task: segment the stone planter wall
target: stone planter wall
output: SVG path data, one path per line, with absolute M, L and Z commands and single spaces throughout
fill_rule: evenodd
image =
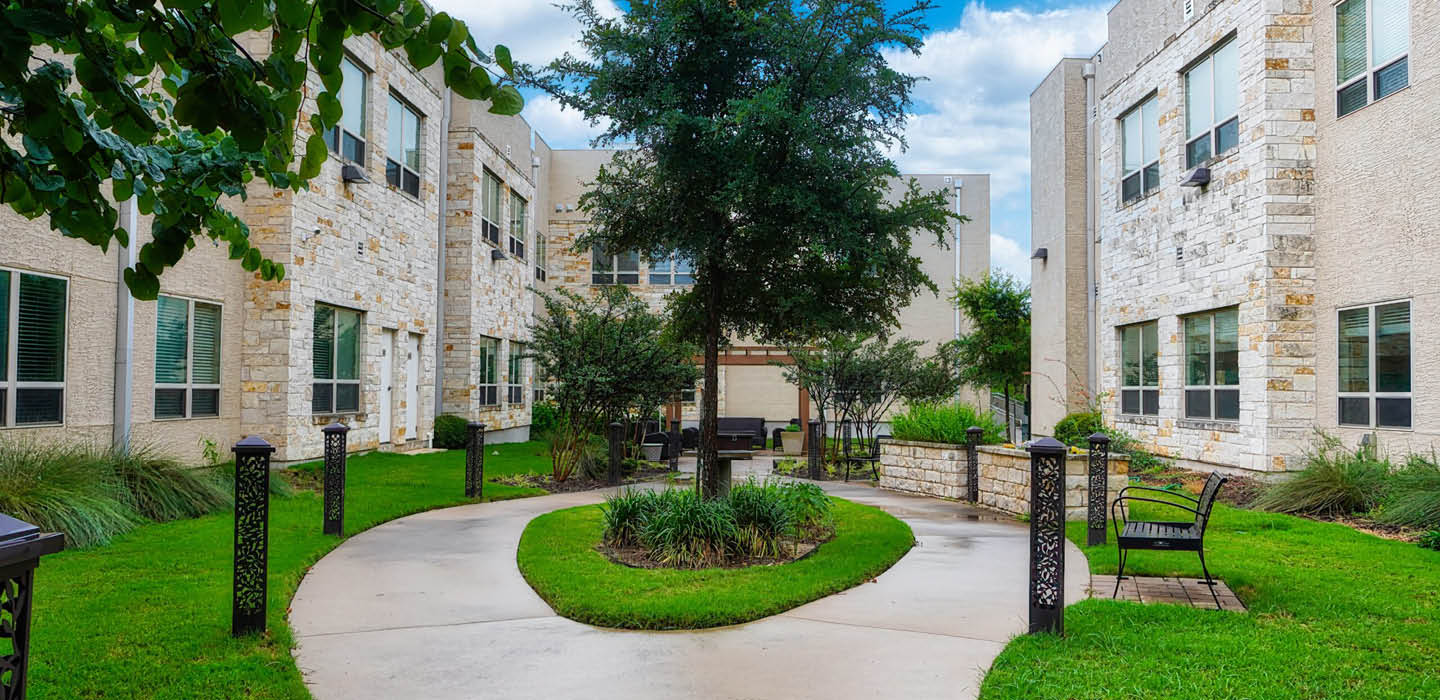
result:
M 891 440 L 882 443 L 880 488 L 955 499 L 965 499 L 968 487 L 967 470 L 967 451 L 963 445 Z M 978 450 L 979 504 L 1012 514 L 1029 514 L 1030 454 L 1024 450 L 982 445 Z M 1067 520 L 1085 520 L 1088 503 L 1088 452 L 1067 455 L 1066 472 L 1066 498 Z M 1109 462 L 1107 505 L 1128 482 L 1129 457 L 1111 454 Z

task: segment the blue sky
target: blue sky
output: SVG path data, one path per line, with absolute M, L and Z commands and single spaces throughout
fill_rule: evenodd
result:
M 931 28 L 920 55 L 894 54 L 889 59 L 900 70 L 925 78 L 915 89 L 915 109 L 906 126 L 908 150 L 891 154 L 903 172 L 983 172 L 991 174 L 991 265 L 1029 281 L 1029 94 L 1061 57 L 1090 55 L 1105 38 L 1105 13 L 1112 3 L 1105 0 L 1099 3 L 1033 2 L 943 2 L 926 17 Z M 466 20 L 482 44 L 505 42 L 518 60 L 539 65 L 575 47 L 578 26 L 549 0 L 430 0 L 434 6 Z M 523 115 L 553 148 L 584 148 L 595 131 L 578 113 L 562 110 L 549 96 L 530 94 Z M 606 9 L 619 12 L 612 0 L 597 0 Z M 911 3 L 887 0 L 896 10 Z

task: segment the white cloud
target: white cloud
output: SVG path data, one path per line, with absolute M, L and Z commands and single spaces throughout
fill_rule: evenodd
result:
M 477 3 L 473 0 L 429 0 L 433 7 L 465 21 L 480 47 L 487 51 L 496 44 L 506 44 L 516 61 L 536 66 L 542 66 L 567 52 L 578 53 L 579 24 L 571 15 L 549 0 L 497 0 Z M 595 0 L 601 16 L 619 17 L 620 11 L 613 0 Z
M 582 114 L 576 110 L 566 108 L 550 95 L 539 93 L 528 94 L 522 115 L 539 136 L 552 148 L 583 148 L 588 147 L 590 140 L 601 131 L 600 126 L 591 126 Z
M 990 239 L 991 268 L 1002 271 L 1028 283 L 1031 276 L 1031 268 L 1030 253 L 1017 242 L 1010 238 L 1000 234 L 992 233 Z

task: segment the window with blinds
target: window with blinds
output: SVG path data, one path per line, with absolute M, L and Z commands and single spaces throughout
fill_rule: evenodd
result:
M 1185 348 L 1185 417 L 1198 419 L 1239 420 L 1239 373 L 1238 310 L 1234 308 L 1186 317 L 1183 321 Z
M 1343 116 L 1408 86 L 1408 59 L 1410 20 L 1409 0 L 1345 0 L 1335 6 L 1336 18 L 1336 56 L 1337 116 Z
M 649 262 L 649 283 L 653 285 L 689 285 L 694 283 L 694 272 L 693 263 L 687 258 L 674 254 L 667 256 L 658 256 Z
M 63 422 L 66 347 L 65 343 L 68 282 L 63 278 L 0 269 L 0 427 L 31 425 L 58 424 Z
M 484 170 L 482 178 L 481 187 L 481 219 L 480 230 L 482 237 L 498 247 L 500 242 L 502 190 L 502 184 L 499 178 L 488 170 Z
M 314 414 L 357 413 L 360 407 L 360 339 L 363 328 L 361 312 L 317 303 L 313 325 L 312 365 L 314 376 L 312 401 Z
M 155 419 L 169 419 L 219 416 L 221 321 L 222 311 L 219 305 L 171 296 L 160 296 L 157 300 L 157 317 L 155 347 L 155 372 L 154 415 Z
M 524 357 L 525 345 L 511 340 L 509 344 L 509 352 L 507 358 L 507 404 L 523 406 L 525 402 L 525 393 L 524 389 L 525 377 L 524 371 L 526 362 Z
M 1135 415 L 1158 415 L 1159 384 L 1158 379 L 1158 324 L 1154 321 L 1120 328 L 1122 354 L 1121 413 Z
M 499 405 L 498 388 L 498 362 L 499 340 L 495 338 L 481 336 L 477 342 L 477 386 L 479 405 L 483 407 L 495 406 Z
M 1345 309 L 1338 312 L 1338 422 L 1342 425 L 1384 428 L 1410 428 L 1412 424 L 1412 344 L 1409 300 Z

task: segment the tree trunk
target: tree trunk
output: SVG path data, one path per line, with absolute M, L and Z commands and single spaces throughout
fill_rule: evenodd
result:
M 717 460 L 718 420 L 718 347 L 720 343 L 720 312 L 718 304 L 718 280 L 711 275 L 709 296 L 706 307 L 703 390 L 701 416 L 700 442 L 697 451 L 697 469 L 702 471 L 696 475 L 705 498 L 714 498 L 720 491 L 719 470 L 715 468 Z

